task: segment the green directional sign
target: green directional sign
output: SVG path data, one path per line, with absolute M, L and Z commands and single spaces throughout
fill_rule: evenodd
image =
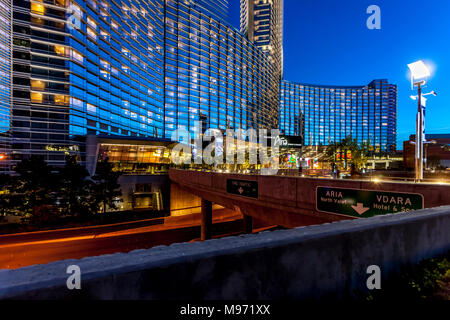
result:
M 374 190 L 347 189 L 343 188 L 326 187 L 317 187 L 316 194 L 316 207 L 318 211 L 345 215 L 364 218 L 380 215 L 402 212 L 413 210 L 423 209 L 424 205 L 423 195 L 412 193 L 390 192 Z

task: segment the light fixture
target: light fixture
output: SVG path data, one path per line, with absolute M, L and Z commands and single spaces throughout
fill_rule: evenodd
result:
M 415 62 L 408 65 L 409 70 L 410 68 L 412 81 L 415 83 L 416 80 L 424 80 L 430 76 L 430 71 L 426 64 L 421 60 Z
M 417 87 L 417 96 L 411 96 L 412 99 L 418 101 L 416 124 L 415 158 L 415 181 L 419 182 L 423 180 L 424 152 L 425 130 L 425 123 L 424 112 L 427 100 L 424 96 L 431 95 L 437 96 L 435 91 L 426 94 L 422 94 L 422 88 L 426 83 L 431 74 L 427 65 L 421 60 L 408 64 L 411 75 L 411 88 Z

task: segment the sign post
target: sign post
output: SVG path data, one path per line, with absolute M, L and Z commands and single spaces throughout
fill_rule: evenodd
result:
M 316 192 L 316 207 L 317 211 L 365 218 L 380 215 L 403 212 L 422 209 L 424 208 L 424 202 L 423 195 L 412 193 L 390 192 L 374 190 L 369 190 L 349 189 L 329 187 L 317 187 Z

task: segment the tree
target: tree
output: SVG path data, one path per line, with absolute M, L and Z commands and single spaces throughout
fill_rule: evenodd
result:
M 102 161 L 97 164 L 96 172 L 92 179 L 94 183 L 92 187 L 94 192 L 94 197 L 97 203 L 102 206 L 103 210 L 101 211 L 105 214 L 107 206 L 108 207 L 113 209 L 117 209 L 117 198 L 122 195 L 118 181 L 119 175 L 120 177 L 120 172 L 113 171 L 113 165 L 109 161 L 107 157 L 106 159 Z
M 332 167 L 335 166 L 335 162 L 337 161 L 336 154 L 338 153 L 339 149 L 339 143 L 334 142 L 330 144 L 329 144 L 326 149 L 324 153 L 325 154 L 324 159 L 327 161 L 332 163 Z M 333 167 L 332 169 L 334 169 Z
M 369 141 L 365 141 L 359 145 L 357 143 L 357 148 L 352 151 L 352 156 L 351 163 L 354 165 L 355 169 L 360 169 L 366 165 L 367 161 L 370 153 L 373 148 Z
M 48 205 L 55 205 L 55 195 L 53 191 L 59 189 L 58 179 L 52 167 L 47 164 L 42 157 L 33 156 L 29 159 L 25 159 L 18 163 L 15 169 L 18 176 L 14 177 L 11 187 L 11 191 L 15 194 L 10 198 L 20 198 L 21 201 L 15 203 L 14 205 L 17 210 L 25 214 L 33 214 L 37 207 Z
M 9 189 L 11 182 L 11 177 L 8 175 L 4 174 L 0 174 L 0 216 L 3 216 L 7 214 L 10 210 L 10 203 L 11 205 L 10 197 L 10 193 Z
M 353 172 L 362 167 L 366 164 L 369 153 L 372 148 L 370 142 L 366 141 L 360 144 L 354 139 L 350 135 L 338 143 L 333 143 L 328 146 L 325 152 L 325 157 L 329 162 L 333 163 L 340 161 L 344 161 L 344 167 L 346 170 L 349 163 Z M 338 154 L 342 155 L 337 159 L 336 155 Z M 349 152 L 352 156 L 348 157 Z
M 441 163 L 441 160 L 439 156 L 429 156 L 427 160 L 427 167 L 433 169 L 435 169 L 439 167 Z
M 91 214 L 98 211 L 98 204 L 95 200 L 93 194 L 93 183 L 88 179 L 89 174 L 85 167 L 77 163 L 76 156 L 67 156 L 65 166 L 60 171 L 61 188 L 58 193 L 59 200 L 64 213 L 68 215 L 76 215 L 78 216 Z

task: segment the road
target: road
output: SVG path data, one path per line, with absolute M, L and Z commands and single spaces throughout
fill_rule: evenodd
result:
M 85 257 L 120 252 L 127 252 L 137 249 L 144 249 L 160 245 L 168 245 L 179 242 L 198 241 L 200 236 L 200 214 L 180 217 L 171 217 L 159 219 L 152 219 L 136 222 L 93 227 L 89 227 L 49 231 L 25 233 L 16 235 L 0 235 L 0 269 L 13 269 L 35 264 L 41 264 L 59 260 L 72 259 L 77 259 Z M 217 237 L 241 233 L 243 229 L 242 215 L 227 209 L 214 210 L 213 219 L 213 236 Z

